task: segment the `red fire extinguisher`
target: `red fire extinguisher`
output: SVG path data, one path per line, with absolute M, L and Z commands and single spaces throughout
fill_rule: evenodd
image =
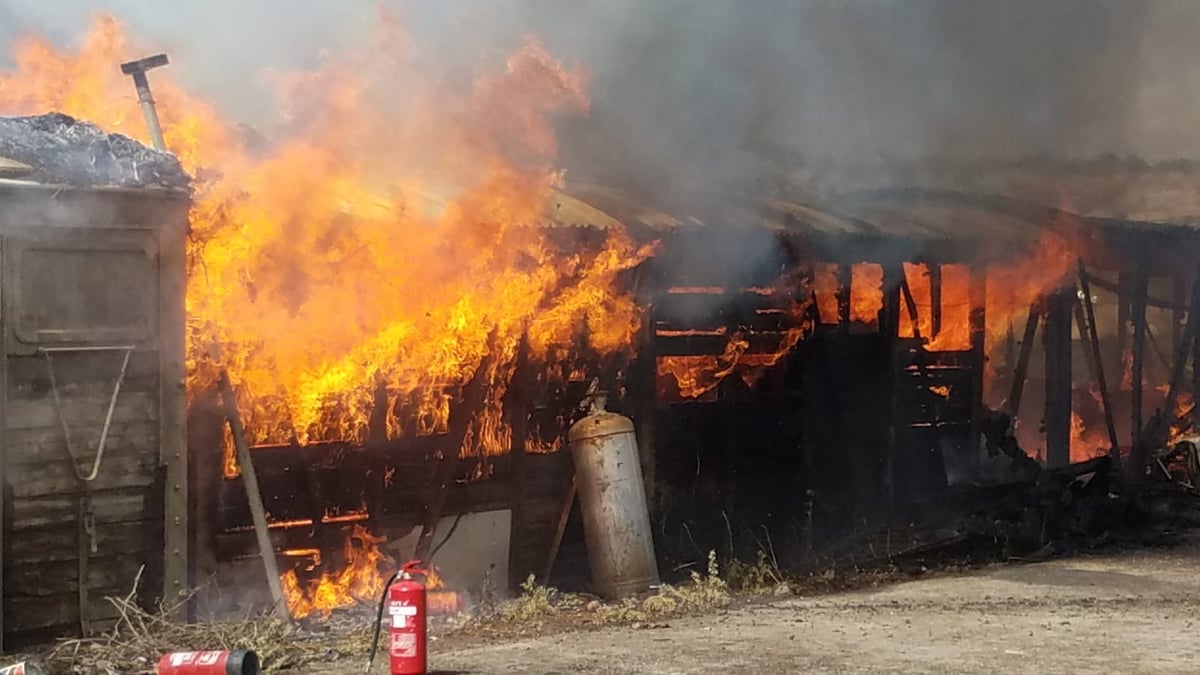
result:
M 199 651 L 166 653 L 160 659 L 156 668 L 156 675 L 259 675 L 260 669 L 258 658 L 254 651 L 242 650 L 231 651 Z
M 390 585 L 387 592 L 387 608 L 390 644 L 390 675 L 420 675 L 426 673 L 427 664 L 426 645 L 427 632 L 426 617 L 426 589 L 424 580 L 417 581 L 414 576 L 427 576 L 428 572 L 420 567 L 421 561 L 413 560 L 402 565 L 398 581 Z

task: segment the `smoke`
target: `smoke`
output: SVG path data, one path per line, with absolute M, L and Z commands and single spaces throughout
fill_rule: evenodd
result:
M 501 59 L 526 35 L 538 35 L 556 56 L 591 70 L 593 109 L 586 118 L 563 120 L 563 162 L 577 178 L 654 187 L 662 193 L 718 187 L 725 192 L 767 190 L 800 165 L 829 160 L 1124 155 L 1156 159 L 1200 156 L 1200 134 L 1192 118 L 1200 92 L 1200 73 L 1189 67 L 1199 56 L 1200 5 L 1186 0 L 1013 0 L 985 3 L 956 3 L 937 0 L 883 0 L 718 2 L 609 0 L 480 0 L 471 3 L 385 2 L 406 26 L 425 69 L 463 74 L 485 60 Z M 176 73 L 238 118 L 257 124 L 271 112 L 262 87 L 264 72 L 302 68 L 361 40 L 375 23 L 377 5 L 316 0 L 169 4 L 139 0 L 0 0 L 0 44 L 33 30 L 65 44 L 78 37 L 92 12 L 109 12 L 129 24 L 135 34 L 171 53 Z

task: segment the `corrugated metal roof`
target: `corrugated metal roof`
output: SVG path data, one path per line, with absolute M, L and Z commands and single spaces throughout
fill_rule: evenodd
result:
M 1109 231 L 1189 234 L 1195 231 L 1180 224 L 1135 221 L 1081 215 L 1041 204 L 995 195 L 946 190 L 892 188 L 860 191 L 826 199 L 820 206 L 775 197 L 702 195 L 688 200 L 675 195 L 672 207 L 652 206 L 616 188 L 581 184 L 556 197 L 557 210 L 550 217 L 560 224 L 606 228 L 617 223 L 659 231 L 690 227 L 762 228 L 792 235 L 817 238 L 967 242 L 1015 243 L 1033 240 L 1045 227 L 1069 221 L 1091 228 Z

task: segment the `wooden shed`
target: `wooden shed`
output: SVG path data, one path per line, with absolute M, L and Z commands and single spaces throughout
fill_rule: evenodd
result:
M 162 188 L 87 188 L 0 179 L 0 327 L 4 348 L 0 369 L 4 395 L 0 400 L 0 475 L 3 484 L 2 545 L 3 649 L 103 629 L 115 615 L 105 596 L 128 593 L 141 569 L 139 592 L 146 603 L 187 588 L 187 493 L 185 439 L 184 339 L 185 243 L 189 199 L 186 191 Z

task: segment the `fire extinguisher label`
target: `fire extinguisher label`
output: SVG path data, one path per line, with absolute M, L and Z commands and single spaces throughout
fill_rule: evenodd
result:
M 415 616 L 417 613 L 417 609 L 415 606 L 401 605 L 392 605 L 389 609 L 389 613 L 392 615 L 411 616 Z
M 398 657 L 415 657 L 417 650 L 417 637 L 415 633 L 395 633 L 391 635 L 391 656 Z

